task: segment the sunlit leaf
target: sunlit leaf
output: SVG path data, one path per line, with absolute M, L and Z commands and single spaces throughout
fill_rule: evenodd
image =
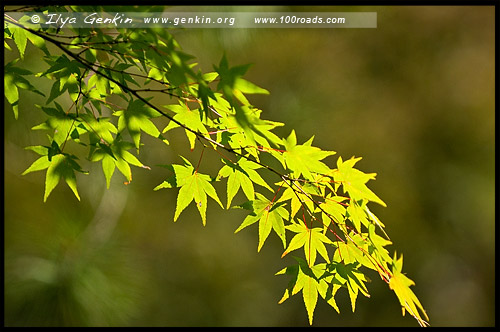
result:
M 257 184 L 266 188 L 271 191 L 273 190 L 269 186 L 256 171 L 260 166 L 241 158 L 236 165 L 227 160 L 222 160 L 225 164 L 219 172 L 218 177 L 227 177 L 227 208 L 229 208 L 232 200 L 240 188 L 241 188 L 249 200 L 253 200 L 255 191 L 253 183 Z
M 282 255 L 282 258 L 290 252 L 303 247 L 306 259 L 309 266 L 314 266 L 316 259 L 316 254 L 318 253 L 329 263 L 330 261 L 325 244 L 334 244 L 331 240 L 323 234 L 321 228 L 308 228 L 305 223 L 293 223 L 290 225 L 284 227 L 296 233 L 297 233 L 290 241 L 288 247 Z
M 276 203 L 269 200 L 260 193 L 256 193 L 256 199 L 250 202 L 249 206 L 252 213 L 247 216 L 242 223 L 236 230 L 235 233 L 257 222 L 259 223 L 259 238 L 258 251 L 260 251 L 272 229 L 277 234 L 282 241 L 284 247 L 286 247 L 285 231 L 284 220 L 288 220 L 289 214 L 283 206 L 283 203 Z
M 339 157 L 337 163 L 338 170 L 332 172 L 333 175 L 336 182 L 341 183 L 345 192 L 349 193 L 352 199 L 357 200 L 367 199 L 367 200 L 375 202 L 385 207 L 387 205 L 365 185 L 370 180 L 375 179 L 376 174 L 374 173 L 366 174 L 352 167 L 362 158 L 352 158 L 344 162 L 341 157 Z
M 222 208 L 223 206 L 217 195 L 215 188 L 211 185 L 212 179 L 209 175 L 199 173 L 187 159 L 183 158 L 184 162 L 184 165 L 169 165 L 168 168 L 174 173 L 173 177 L 156 187 L 155 190 L 166 188 L 170 188 L 174 182 L 175 186 L 180 188 L 177 198 L 176 208 L 174 216 L 174 221 L 176 221 L 183 210 L 194 200 L 196 206 L 202 219 L 203 225 L 206 225 L 207 195 L 214 199 Z
M 332 151 L 323 151 L 319 148 L 311 146 L 313 139 L 313 137 L 302 145 L 297 145 L 297 141 L 295 133 L 293 129 L 289 137 L 284 142 L 286 150 L 283 154 L 284 159 L 287 166 L 293 172 L 296 177 L 303 175 L 306 179 L 312 179 L 312 172 L 323 174 L 329 173 L 330 169 L 321 160 L 336 153 Z
M 402 262 L 403 258 L 402 256 L 398 259 L 396 259 L 396 255 L 395 253 L 393 269 L 393 274 L 391 278 L 389 283 L 389 287 L 393 290 L 398 298 L 403 309 L 403 314 L 407 311 L 418 321 L 420 325 L 425 326 L 429 324 L 425 321 L 429 319 L 423 307 L 420 302 L 416 296 L 410 288 L 410 287 L 416 284 L 401 272 L 402 268 Z M 422 314 L 425 319 L 422 319 Z
M 19 52 L 21 59 L 24 59 L 24 55 L 26 47 L 27 41 L 27 31 L 22 28 L 15 27 L 11 28 L 12 32 L 12 36 L 15 43 L 19 51 Z
M 156 117 L 161 116 L 159 112 L 149 107 L 141 100 L 135 100 L 128 105 L 127 109 L 115 112 L 114 115 L 119 116 L 118 123 L 118 131 L 121 132 L 126 128 L 131 136 L 137 149 L 139 149 L 141 132 L 142 131 L 156 138 L 162 138 L 160 132 L 150 119 Z

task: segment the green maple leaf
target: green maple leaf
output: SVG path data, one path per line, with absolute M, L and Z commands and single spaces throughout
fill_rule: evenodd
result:
M 335 301 L 334 296 L 339 288 L 340 289 L 345 282 L 338 280 L 336 275 L 328 270 L 332 267 L 324 263 L 318 264 L 310 267 L 307 262 L 300 258 L 294 257 L 299 264 L 286 267 L 275 274 L 278 275 L 286 274 L 292 277 L 284 294 L 278 303 L 281 304 L 290 297 L 302 291 L 302 296 L 307 312 L 310 325 L 312 325 L 314 312 L 318 298 L 318 294 L 339 313 L 339 309 Z
M 18 62 L 18 59 L 17 59 L 9 63 L 4 66 L 4 95 L 8 101 L 12 106 L 15 118 L 16 120 L 18 117 L 18 111 L 19 95 L 18 88 L 28 90 L 43 96 L 46 96 L 34 87 L 29 81 L 21 76 L 34 74 L 28 70 L 20 68 L 14 66 L 14 64 Z M 23 30 L 21 29 L 15 29 L 18 30 Z
M 359 234 L 352 232 L 349 235 L 349 239 L 352 239 L 353 241 L 349 240 L 345 242 L 339 241 L 336 242 L 337 249 L 334 254 L 333 260 L 336 262 L 344 262 L 344 264 L 359 263 L 364 266 L 374 270 L 378 271 L 378 267 L 372 262 L 368 256 L 368 244 L 363 237 L 367 237 L 367 233 Z
M 392 244 L 392 242 L 382 237 L 375 233 L 375 225 L 371 223 L 368 227 L 369 235 L 369 243 L 370 241 L 369 252 L 378 258 L 380 262 L 384 263 L 387 262 L 391 262 L 391 258 L 389 255 L 388 250 L 383 247 Z
M 30 165 L 30 167 L 21 174 L 24 175 L 36 171 L 47 169 L 45 183 L 44 203 L 52 191 L 58 184 L 61 178 L 63 178 L 79 201 L 80 199 L 77 189 L 76 177 L 74 171 L 77 171 L 86 174 L 88 172 L 83 171 L 76 161 L 77 157 L 72 155 L 60 153 L 50 156 L 50 150 L 51 148 L 39 146 L 29 148 L 36 152 L 43 155 Z
M 260 118 L 262 110 L 256 108 L 252 106 L 243 106 L 242 110 L 245 114 L 251 124 L 251 130 L 244 130 L 245 135 L 249 138 L 250 142 L 255 141 L 253 144 L 257 144 L 260 146 L 265 148 L 278 147 L 282 145 L 282 141 L 280 137 L 270 131 L 277 127 L 283 126 L 284 124 L 280 122 L 265 120 Z M 269 151 L 273 151 L 271 148 Z
M 133 140 L 136 148 L 139 149 L 141 132 L 142 131 L 156 138 L 164 139 L 159 131 L 150 119 L 151 118 L 162 116 L 161 114 L 148 106 L 141 100 L 135 100 L 130 102 L 126 110 L 115 111 L 112 115 L 119 116 L 118 123 L 118 131 L 122 132 L 126 127 Z
M 357 203 L 356 201 L 352 200 L 351 200 L 349 205 L 348 205 L 346 210 L 348 218 L 352 221 L 354 225 L 356 230 L 361 233 L 361 225 L 363 225 L 367 227 L 369 222 L 364 208 Z M 366 201 L 362 201 L 362 205 L 365 205 Z
M 346 237 L 346 242 L 337 241 L 336 244 L 337 248 L 333 257 L 333 261 L 338 262 L 342 262 L 345 264 L 357 263 L 381 273 L 381 269 L 386 271 L 388 270 L 387 263 L 392 261 L 392 260 L 384 246 L 390 245 L 391 241 L 387 240 L 379 235 L 375 234 L 375 225 L 372 224 L 368 226 L 369 233 L 358 233 L 353 231 Z
M 223 92 L 223 95 L 234 111 L 233 115 L 238 127 L 244 131 L 253 146 L 258 139 L 254 137 L 254 133 L 261 137 L 261 140 L 273 141 L 277 136 L 269 132 L 269 127 L 262 127 L 263 121 L 255 116 L 254 109 L 244 94 L 269 94 L 268 91 L 242 78 L 251 65 L 245 65 L 229 67 L 225 54 L 221 60 L 218 67 L 213 66 L 220 78 L 217 89 Z M 270 121 L 266 125 L 273 125 Z
M 212 182 L 212 178 L 208 175 L 199 173 L 187 159 L 183 158 L 184 162 L 184 165 L 166 165 L 174 174 L 173 176 L 154 188 L 154 190 L 165 188 L 181 187 L 178 194 L 174 218 L 174 222 L 176 221 L 183 210 L 194 200 L 194 201 L 202 219 L 203 225 L 206 225 L 207 194 L 212 198 L 223 208 L 222 204 L 218 197 L 215 189 L 210 182 Z
M 104 97 L 104 98 L 108 96 L 110 87 L 110 81 L 101 75 L 95 74 L 89 78 L 87 86 L 87 89 L 91 90 L 90 89 L 95 86 L 95 90 L 99 95 L 100 98 Z
M 325 244 L 334 244 L 331 240 L 322 233 L 322 228 L 309 228 L 303 223 L 299 223 L 291 222 L 293 223 L 284 227 L 293 232 L 297 233 L 290 241 L 288 247 L 281 256 L 282 258 L 290 252 L 303 247 L 308 266 L 313 266 L 316 260 L 317 251 L 329 264 L 330 261 Z
M 227 186 L 227 208 L 229 208 L 234 197 L 240 188 L 242 189 L 249 201 L 254 199 L 254 188 L 253 183 L 255 183 L 266 188 L 272 192 L 271 188 L 262 178 L 257 172 L 256 169 L 261 168 L 261 166 L 242 158 L 235 164 L 227 160 L 222 160 L 226 165 L 222 167 L 217 177 L 228 177 Z
M 279 200 L 279 202 L 283 201 L 290 200 L 291 210 L 291 217 L 294 217 L 301 207 L 305 205 L 309 211 L 314 211 L 315 209 L 314 203 L 311 199 L 312 195 L 319 195 L 320 193 L 316 187 L 308 183 L 301 185 L 298 181 L 294 181 L 291 186 L 285 182 L 281 181 L 278 185 L 288 185 Z
M 287 274 L 292 275 L 292 279 L 289 284 L 289 286 L 285 291 L 285 293 L 278 303 L 282 303 L 291 296 L 296 294 L 302 291 L 303 299 L 307 312 L 310 325 L 312 326 L 314 311 L 317 304 L 319 289 L 319 282 L 318 277 L 322 275 L 324 269 L 318 266 L 312 268 L 302 259 L 294 257 L 298 262 L 300 264 L 288 267 L 275 274 L 277 275 L 286 273 Z
M 346 210 L 343 201 L 349 198 L 345 197 L 339 196 L 333 196 L 329 194 L 325 197 L 324 202 L 320 203 L 320 210 L 319 208 L 316 210 L 321 211 L 322 215 L 322 219 L 324 227 L 324 232 L 329 227 L 332 222 L 336 225 L 341 225 L 345 223 L 344 218 L 345 220 Z
M 314 209 L 313 202 L 297 189 L 296 191 L 291 187 L 287 187 L 278 201 L 280 202 L 290 200 L 290 216 L 293 218 L 302 206 L 302 204 L 307 204 L 308 209 Z M 303 200 L 299 199 L 303 197 Z M 300 185 L 297 183 L 298 187 Z
M 111 123 L 109 118 L 103 117 L 96 118 L 89 114 L 83 114 L 79 116 L 83 121 L 83 125 L 89 134 L 89 144 L 105 143 L 112 144 L 114 140 L 113 134 L 117 134 L 118 131 L 116 127 Z
M 349 193 L 350 197 L 355 200 L 367 199 L 367 200 L 375 202 L 385 207 L 387 205 L 365 185 L 370 180 L 375 179 L 376 173 L 372 173 L 366 174 L 352 167 L 362 158 L 352 158 L 344 162 L 340 156 L 337 163 L 338 169 L 333 171 L 332 174 L 337 184 L 342 184 L 344 191 Z
M 6 22 L 6 26 L 8 26 L 11 33 L 11 36 L 15 43 L 18 49 L 19 53 L 21 59 L 24 59 L 25 50 L 27 45 L 27 41 L 30 40 L 31 43 L 40 49 L 43 50 L 46 55 L 50 55 L 46 47 L 45 42 L 42 38 L 34 34 L 23 28 L 17 27 L 19 26 L 10 25 Z M 29 26 L 30 22 L 28 17 L 24 15 L 18 22 L 24 24 L 28 23 Z M 6 47 L 10 49 L 6 43 L 5 42 Z
M 228 108 L 230 104 L 224 104 L 225 100 L 220 95 L 216 94 L 219 98 L 217 103 L 212 101 L 213 106 L 222 116 L 216 121 L 215 125 L 224 135 L 218 135 L 218 141 L 223 141 L 221 136 L 228 142 L 231 147 L 238 149 L 245 146 L 249 152 L 258 160 L 258 154 L 255 148 L 266 149 L 270 153 L 274 152 L 273 146 L 276 148 L 282 145 L 282 140 L 271 131 L 277 127 L 283 126 L 283 123 L 260 119 L 262 111 L 256 108 L 249 106 L 241 106 L 240 110 L 247 120 L 248 126 L 242 126 L 239 122 L 235 112 Z
M 52 130 L 54 134 L 53 139 L 56 143 L 60 146 L 71 137 L 70 133 L 75 130 L 75 125 L 77 124 L 77 120 L 75 115 L 70 113 L 66 114 L 60 105 L 56 103 L 56 108 L 51 108 L 41 107 L 37 105 L 36 106 L 41 108 L 49 117 L 46 121 L 42 123 L 31 128 L 33 130 Z
M 297 145 L 297 141 L 295 132 L 293 129 L 288 138 L 283 140 L 286 150 L 283 154 L 283 158 L 287 168 L 292 171 L 294 176 L 298 178 L 301 174 L 307 179 L 313 179 L 312 172 L 316 173 L 325 174 L 330 173 L 330 168 L 324 164 L 321 160 L 336 153 L 333 151 L 324 151 L 317 147 L 311 146 L 314 136 L 302 145 Z
M 178 105 L 166 105 L 164 106 L 176 114 L 172 118 L 186 127 L 184 128 L 189 128 L 199 133 L 204 134 L 208 134 L 205 124 L 209 124 L 208 120 L 198 109 L 190 110 L 186 105 L 182 103 Z M 197 135 L 189 130 L 185 129 L 186 135 L 189 141 L 191 150 L 193 150 L 195 146 L 195 142 Z M 164 128 L 163 133 L 175 128 L 180 127 L 180 125 L 174 121 L 170 121 L 168 125 Z
M 279 236 L 282 241 L 284 248 L 286 245 L 284 219 L 288 220 L 289 216 L 288 212 L 283 206 L 284 202 L 278 203 L 269 201 L 266 197 L 259 193 L 255 193 L 256 199 L 239 206 L 245 208 L 246 208 L 252 211 L 252 213 L 246 217 L 240 226 L 236 229 L 235 233 L 236 233 L 250 225 L 259 222 L 259 238 L 258 251 L 260 251 L 264 243 L 272 230 Z
M 422 305 L 416 296 L 410 288 L 410 287 L 416 284 L 401 272 L 403 263 L 403 255 L 398 260 L 395 253 L 394 255 L 393 268 L 392 270 L 393 274 L 389 282 L 389 286 L 395 293 L 402 307 L 403 316 L 406 310 L 418 321 L 422 327 L 429 324 L 422 318 L 420 312 L 427 321 L 429 319 Z
M 355 312 L 355 306 L 358 293 L 360 292 L 367 297 L 370 297 L 368 291 L 366 287 L 365 282 L 369 281 L 364 274 L 358 271 L 359 263 L 348 263 L 348 264 L 333 262 L 329 268 L 330 270 L 334 269 L 336 273 L 336 279 L 342 284 L 346 284 L 349 294 L 351 301 L 352 311 Z
M 302 290 L 303 298 L 308 315 L 310 325 L 312 325 L 314 311 L 317 303 L 318 295 L 318 283 L 316 279 L 306 274 L 303 274 L 304 278 Z
M 21 59 L 24 59 L 24 54 L 27 42 L 27 36 L 28 32 L 25 29 L 17 27 L 11 27 L 12 35 L 12 36 L 17 47 L 20 55 Z
M 51 67 L 39 75 L 44 76 L 55 80 L 50 93 L 49 97 L 45 103 L 48 104 L 66 91 L 68 92 L 72 100 L 76 101 L 80 94 L 79 80 L 78 77 L 80 77 L 82 68 L 85 68 L 82 64 L 75 60 L 71 60 L 65 54 L 54 58 L 47 57 L 46 61 Z
M 127 181 L 125 184 L 129 184 L 132 180 L 132 172 L 129 164 L 146 169 L 150 169 L 150 167 L 145 165 L 141 162 L 131 153 L 127 150 L 134 148 L 134 144 L 126 141 L 122 141 L 119 135 L 111 144 L 107 144 L 106 141 L 94 144 L 99 148 L 92 152 L 90 159 L 92 161 L 97 161 L 102 160 L 102 167 L 106 180 L 107 188 L 109 188 L 111 179 L 116 168 L 124 175 Z M 102 120 L 102 125 L 105 126 L 112 125 Z

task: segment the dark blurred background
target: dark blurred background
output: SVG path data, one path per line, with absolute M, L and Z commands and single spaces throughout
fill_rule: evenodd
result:
M 404 254 L 404 270 L 417 284 L 412 288 L 429 314 L 431 326 L 495 326 L 494 200 L 495 162 L 494 6 L 434 6 L 355 7 L 223 7 L 223 11 L 377 11 L 377 29 L 198 29 L 172 31 L 186 53 L 193 54 L 204 71 L 212 71 L 225 51 L 231 65 L 254 63 L 245 78 L 271 91 L 270 96 L 249 96 L 252 103 L 264 110 L 262 118 L 286 123 L 275 132 L 285 137 L 295 128 L 300 143 L 315 135 L 315 145 L 338 153 L 326 160 L 333 166 L 339 154 L 344 159 L 361 156 L 358 169 L 379 174 L 368 186 L 389 205 L 371 208 L 384 223 L 393 243 L 389 251 Z M 91 175 L 77 175 L 81 203 L 62 182 L 43 204 L 45 172 L 20 175 L 38 157 L 24 146 L 46 143 L 46 133 L 29 130 L 46 119 L 33 105 L 43 103 L 43 98 L 21 90 L 20 115 L 16 122 L 8 104 L 4 114 L 5 324 L 9 326 L 53 325 L 137 326 L 308 326 L 307 314 L 300 294 L 278 304 L 289 279 L 273 275 L 290 261 L 281 258 L 282 245 L 273 233 L 257 254 L 258 233 L 256 225 L 233 235 L 246 214 L 239 210 L 224 211 L 211 200 L 207 213 L 207 225 L 203 227 L 197 210 L 190 205 L 174 224 L 173 220 L 177 190 L 151 190 L 171 174 L 156 164 L 180 163 L 179 153 L 196 163 L 200 150 L 189 151 L 184 133 L 178 129 L 168 133 L 169 148 L 143 135 L 146 146 L 138 157 L 153 170 L 133 168 L 134 181 L 126 187 L 122 176 L 117 170 L 107 191 L 100 164 L 81 163 Z M 314 315 L 314 326 L 418 326 L 410 315 L 402 316 L 399 302 L 388 286 L 375 275 L 368 287 L 372 298 L 359 297 L 355 314 L 351 310 L 347 291 L 337 293 L 340 315 L 320 300 Z M 28 45 L 24 65 L 38 72 L 45 68 L 40 59 L 41 53 Z M 203 157 L 202 172 L 215 175 L 220 166 L 217 154 Z M 225 182 L 218 185 L 220 199 L 225 202 Z M 186 7 L 187 11 L 218 10 L 214 8 Z M 246 198 L 239 192 L 233 203 L 242 203 Z M 6 51 L 5 62 L 11 61 L 16 54 Z

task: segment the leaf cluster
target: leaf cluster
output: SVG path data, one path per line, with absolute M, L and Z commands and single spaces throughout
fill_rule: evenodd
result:
M 193 61 L 194 57 L 182 51 L 169 30 L 139 29 L 65 29 L 45 28 L 7 18 L 4 33 L 6 50 L 17 48 L 20 57 L 4 66 L 5 96 L 18 118 L 19 88 L 46 96 L 45 105 L 37 107 L 46 115 L 47 120 L 31 129 L 46 131 L 48 143 L 27 147 L 40 156 L 22 174 L 46 170 L 44 202 L 62 178 L 79 200 L 76 173 L 88 174 L 80 166 L 81 162 L 100 162 L 108 189 L 116 169 L 125 177 L 125 185 L 132 181 L 132 166 L 151 169 L 139 160 L 139 153 L 144 147 L 142 136 L 146 134 L 169 145 L 166 134 L 178 132 L 184 134 L 192 151 L 198 145 L 203 151 L 197 160 L 190 161 L 186 156 L 179 156 L 180 163 L 162 165 L 166 170 L 166 179 L 153 189 L 178 190 L 173 220 L 180 220 L 182 212 L 191 205 L 195 205 L 205 226 L 209 197 L 223 209 L 236 208 L 246 209 L 248 213 L 235 233 L 257 224 L 258 241 L 257 250 L 261 250 L 272 232 L 283 244 L 282 258 L 293 252 L 295 263 L 276 273 L 290 276 L 290 280 L 280 303 L 301 291 L 309 320 L 312 325 L 316 303 L 320 297 L 339 312 L 335 296 L 340 289 L 348 292 L 354 312 L 358 293 L 369 296 L 365 269 L 376 271 L 395 293 L 403 309 L 408 312 L 423 326 L 428 319 L 422 306 L 410 287 L 414 283 L 402 273 L 402 257 L 391 257 L 386 247 L 391 244 L 382 223 L 368 208 L 370 203 L 385 204 L 367 185 L 377 174 L 364 172 L 354 167 L 361 158 L 337 158 L 335 164 L 330 161 L 336 153 L 313 145 L 314 136 L 301 143 L 293 129 L 287 137 L 280 137 L 272 131 L 285 124 L 261 118 L 262 111 L 251 104 L 248 96 L 270 92 L 243 78 L 251 66 L 243 65 L 231 67 L 224 55 L 212 72 L 203 73 Z M 47 68 L 39 72 L 31 72 L 22 65 L 25 53 L 32 50 L 28 43 L 40 51 Z M 211 175 L 203 173 L 202 160 L 205 149 L 221 155 L 219 172 Z M 226 194 L 219 196 L 213 182 L 225 182 Z M 171 104 L 158 105 L 156 96 L 170 96 Z M 231 205 L 240 190 L 247 200 L 241 204 Z M 36 87 L 44 85 L 51 86 L 48 97 Z M 280 168 L 273 168 L 262 160 L 275 159 Z M 72 104 L 67 109 L 61 106 L 67 96 Z M 56 10 L 78 10 L 78 8 L 61 7 Z M 86 150 L 86 156 L 72 152 Z

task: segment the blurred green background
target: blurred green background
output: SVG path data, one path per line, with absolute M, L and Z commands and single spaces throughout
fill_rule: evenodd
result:
M 315 135 L 315 145 L 345 158 L 363 156 L 357 167 L 365 172 L 377 172 L 377 180 L 369 183 L 370 188 L 387 203 L 388 208 L 371 208 L 384 223 L 394 244 L 388 249 L 404 254 L 404 271 L 417 283 L 413 289 L 428 312 L 431 326 L 495 326 L 494 148 L 495 144 L 494 7 L 482 6 L 399 6 L 353 7 L 230 7 L 216 8 L 186 7 L 185 11 L 377 11 L 377 29 L 198 29 L 172 31 L 185 51 L 196 56 L 202 70 L 211 72 L 225 51 L 231 65 L 254 63 L 246 78 L 271 92 L 270 96 L 251 96 L 250 100 L 263 111 L 263 118 L 286 123 L 275 132 L 283 136 L 295 128 L 300 143 Z M 183 131 L 169 131 L 170 147 L 143 136 L 147 149 L 141 150 L 140 159 L 153 170 L 133 169 L 134 182 L 125 187 L 122 175 L 116 172 L 108 191 L 100 165 L 83 164 L 91 175 L 77 175 L 81 203 L 62 182 L 43 204 L 44 171 L 20 176 L 37 156 L 23 147 L 47 142 L 44 133 L 29 130 L 46 119 L 33 105 L 44 101 L 38 95 L 21 91 L 19 120 L 15 121 L 9 104 L 4 114 L 4 248 L 5 326 L 51 325 L 56 326 L 308 326 L 307 315 L 300 294 L 278 304 L 289 279 L 273 275 L 289 262 L 281 258 L 282 246 L 278 238 L 271 235 L 261 251 L 257 253 L 258 234 L 255 226 L 233 235 L 246 213 L 236 210 L 224 211 L 213 201 L 209 203 L 206 228 L 202 226 L 198 211 L 190 205 L 175 224 L 173 220 L 177 190 L 151 190 L 170 174 L 155 164 L 180 163 L 179 153 L 196 163 L 200 151 L 190 152 Z M 341 315 L 320 300 L 314 315 L 314 326 L 418 326 L 410 315 L 403 316 L 396 296 L 375 274 L 368 288 L 372 298 L 359 297 L 355 313 L 351 312 L 347 291 L 336 296 Z M 24 65 L 40 72 L 41 53 L 28 45 Z M 215 175 L 219 166 L 217 154 L 203 157 L 202 172 Z M 225 203 L 224 183 L 218 184 L 219 195 Z M 17 53 L 6 51 L 5 62 L 11 61 Z M 240 193 L 233 202 L 244 202 L 244 196 Z M 328 158 L 333 167 L 337 156 Z

